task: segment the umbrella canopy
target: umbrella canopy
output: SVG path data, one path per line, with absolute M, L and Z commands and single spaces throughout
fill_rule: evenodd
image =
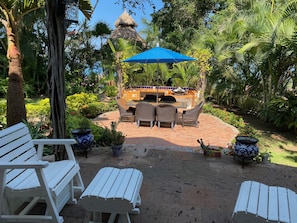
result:
M 138 63 L 175 63 L 179 62 L 195 60 L 195 59 L 168 49 L 166 49 L 158 46 L 156 47 L 148 50 L 133 56 L 127 59 L 123 60 L 123 62 Z
M 133 56 L 127 59 L 123 60 L 123 62 L 138 63 L 147 63 L 145 64 L 153 63 L 157 63 L 159 68 L 159 63 L 176 63 L 186 61 L 196 60 L 195 59 L 168 49 L 157 46 L 157 47 L 148 50 Z M 157 96 L 156 101 L 158 104 L 158 86 L 157 89 Z

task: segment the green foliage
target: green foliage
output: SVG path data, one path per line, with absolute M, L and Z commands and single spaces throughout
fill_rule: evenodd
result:
M 83 105 L 80 111 L 80 112 L 84 117 L 89 118 L 94 118 L 108 110 L 108 108 L 109 108 L 107 104 L 102 102 L 94 102 L 89 104 Z
M 208 12 L 215 7 L 213 2 L 209 1 L 195 1 L 187 0 L 183 1 L 169 0 L 164 2 L 164 7 L 157 11 L 152 14 L 153 20 L 153 24 L 158 26 L 162 31 L 159 35 L 159 39 L 165 40 L 170 47 L 168 48 L 179 51 L 187 47 L 192 40 L 194 30 L 198 29 L 199 26 L 201 26 L 201 19 L 204 18 L 207 13 Z
M 242 118 L 231 112 L 226 111 L 218 108 L 214 108 L 210 103 L 205 103 L 203 107 L 203 112 L 209 113 L 221 119 L 225 122 L 239 129 L 244 128 L 245 126 L 244 120 Z
M 262 105 L 261 101 L 255 98 L 253 98 L 249 96 L 238 96 L 238 101 L 237 105 L 241 108 L 242 112 L 248 114 L 255 114 L 260 110 Z
M 115 100 L 111 100 L 108 104 L 108 111 L 112 111 L 117 110 L 117 101 Z
M 247 136 L 256 137 L 258 136 L 258 131 L 254 128 L 244 122 L 243 118 L 242 118 L 235 114 L 231 112 L 226 111 L 218 108 L 214 108 L 211 103 L 205 103 L 203 107 L 203 112 L 212 114 L 213 115 L 219 118 L 225 122 L 235 127 L 240 131 L 239 135 L 243 135 Z
M 1 77 L 0 82 L 0 97 L 2 97 L 6 96 L 8 87 L 8 78 L 4 78 L 2 79 Z
M 123 132 L 119 131 L 116 130 L 117 126 L 118 123 L 116 122 L 111 122 L 111 132 L 112 144 L 115 145 L 119 145 L 123 144 L 125 139 L 125 134 L 124 136 Z
M 110 108 L 108 104 L 103 102 L 99 102 L 97 95 L 90 93 L 82 93 L 78 94 L 75 94 L 67 97 L 66 102 L 68 111 L 79 111 L 81 115 L 82 115 L 87 118 L 94 118 L 98 116 L 100 114 L 110 110 Z
M 239 135 L 252 137 L 257 138 L 258 136 L 259 135 L 257 130 L 251 126 L 247 124 L 246 123 L 243 127 L 239 128 L 240 132 L 240 134 Z
M 106 96 L 111 97 L 115 97 L 117 95 L 118 91 L 117 87 L 115 86 L 108 85 L 110 86 L 106 86 L 105 91 Z
M 36 124 L 31 122 L 28 122 L 24 120 L 23 121 L 27 126 L 29 130 L 30 134 L 33 140 L 34 139 L 39 139 L 46 138 L 45 134 L 47 133 L 47 129 L 45 128 L 43 128 L 43 122 L 37 122 Z
M 110 136 L 108 139 L 108 136 L 106 132 L 105 133 L 105 128 L 98 126 L 90 120 L 74 112 L 67 112 L 66 115 L 66 131 L 67 137 L 71 138 L 72 136 L 71 130 L 72 132 L 72 130 L 81 128 L 82 125 L 86 127 L 86 126 L 91 128 L 94 138 L 95 144 L 104 146 L 109 145 L 111 145 L 111 141 Z
M 38 118 L 40 119 L 38 120 L 45 122 L 49 122 L 50 118 L 50 107 L 49 98 L 47 98 L 31 103 L 27 103 L 26 106 L 28 120 L 32 120 Z
M 89 104 L 96 102 L 98 102 L 99 99 L 98 99 L 97 95 L 89 93 L 81 93 L 77 94 L 74 94 L 67 97 L 66 100 L 67 109 L 72 110 L 78 110 L 80 111 L 83 106 Z
M 259 116 L 262 120 L 272 122 L 275 126 L 280 127 L 285 127 L 289 129 L 291 128 L 296 130 L 297 128 L 297 97 L 292 94 L 287 94 L 287 97 L 278 97 L 273 99 L 267 103 L 265 105 L 261 110 L 259 113 Z
M 71 132 L 72 130 L 81 128 L 83 122 L 84 123 L 89 123 L 87 124 L 83 124 L 83 126 L 89 125 L 88 126 L 92 125 L 91 124 L 91 121 L 90 121 L 84 117 L 79 115 L 74 114 L 71 112 L 66 112 L 66 131 L 67 137 L 72 137 L 72 133 Z
M 102 129 L 99 133 L 99 145 L 104 146 L 111 146 L 112 142 L 112 138 L 111 131 L 109 128 L 105 127 L 106 128 L 102 128 Z
M 6 122 L 6 100 L 0 100 L 0 124 L 4 125 Z
M 106 127 L 105 128 L 101 128 L 98 133 L 99 138 L 98 139 L 99 145 L 104 146 L 118 145 L 123 144 L 126 136 L 121 131 L 117 131 L 116 128 L 118 123 L 116 122 L 111 122 L 111 126 L 110 128 Z M 95 135 L 94 136 L 95 138 Z

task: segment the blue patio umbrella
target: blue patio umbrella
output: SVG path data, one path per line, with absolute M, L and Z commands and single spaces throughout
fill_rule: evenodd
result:
M 123 62 L 136 63 L 147 63 L 145 64 L 152 63 L 158 63 L 156 64 L 163 63 L 175 63 L 195 60 L 195 59 L 171 50 L 157 46 L 153 48 L 133 56 L 127 59 L 123 60 Z M 158 97 L 158 86 L 157 88 L 157 99 Z
M 174 63 L 188 61 L 194 60 L 196 59 L 187 56 L 168 49 L 157 46 L 157 47 L 148 50 L 133 56 L 127 59 L 123 60 L 123 62 L 138 63 Z

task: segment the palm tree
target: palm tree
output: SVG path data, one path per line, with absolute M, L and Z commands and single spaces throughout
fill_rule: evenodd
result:
M 7 125 L 10 126 L 19 122 L 26 119 L 26 113 L 24 95 L 22 66 L 21 68 L 22 60 L 23 56 L 20 50 L 20 31 L 22 20 L 24 16 L 31 12 L 41 9 L 44 5 L 45 2 L 42 0 L 36 0 L 32 1 L 26 0 L 22 1 L 16 0 L 0 0 L 0 20 L 4 27 L 5 27 L 8 44 L 7 51 L 7 58 L 9 62 L 8 78 L 9 76 L 7 95 Z M 91 6 L 90 0 L 80 0 L 80 7 L 84 15 L 88 18 L 90 18 Z M 63 20 L 64 22 L 65 10 L 65 5 L 62 0 L 59 0 L 61 9 L 64 9 L 63 14 Z M 65 25 L 63 22 L 61 25 Z M 58 10 L 60 13 L 62 12 Z M 65 39 L 65 33 L 64 36 Z
M 103 43 L 103 39 L 106 39 L 108 35 L 110 35 L 112 31 L 108 24 L 107 24 L 103 22 L 99 22 L 97 23 L 96 23 L 93 32 L 92 30 L 92 34 L 96 37 L 100 37 L 100 45 L 102 49 Z
M 7 125 L 10 126 L 19 122 L 26 119 L 26 115 L 24 95 L 23 84 L 23 77 L 21 65 L 22 61 L 22 55 L 20 51 L 20 34 L 21 22 L 24 16 L 32 11 L 39 9 L 44 5 L 44 1 L 40 0 L 33 1 L 5 0 L 0 0 L 0 18 L 1 22 L 5 28 L 8 43 L 7 52 L 7 58 L 9 62 L 9 66 L 8 75 L 9 79 L 8 83 L 7 100 Z
M 134 54 L 135 52 L 135 46 L 130 43 L 132 42 L 121 38 L 114 41 L 108 40 L 108 43 L 111 50 L 112 50 L 113 58 L 115 62 L 116 71 L 117 75 L 117 79 L 118 97 L 120 97 L 122 92 L 123 87 L 127 81 L 128 77 L 127 74 L 127 70 L 132 66 L 129 64 L 121 62 L 122 60 L 127 58 Z

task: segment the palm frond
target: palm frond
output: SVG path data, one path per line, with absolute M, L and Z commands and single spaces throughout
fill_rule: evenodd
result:
M 90 0 L 79 0 L 79 8 L 83 14 L 87 19 L 90 19 L 92 15 L 93 11 L 93 8 Z

